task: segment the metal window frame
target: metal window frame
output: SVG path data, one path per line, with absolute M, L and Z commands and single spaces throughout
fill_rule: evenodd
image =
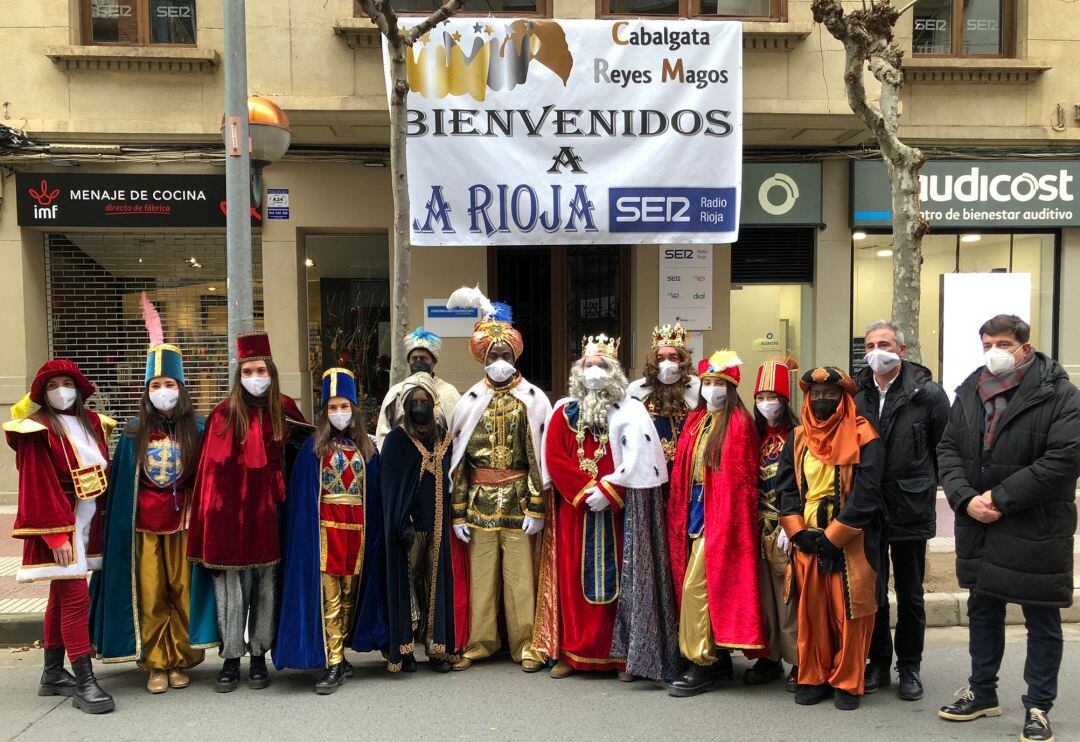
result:
M 91 46 L 120 47 L 150 47 L 196 48 L 197 44 L 198 30 L 198 3 L 193 4 L 196 9 L 194 26 L 196 36 L 195 43 L 190 44 L 153 42 L 151 38 L 150 19 L 150 0 L 129 0 L 134 7 L 135 16 L 137 21 L 138 37 L 136 43 L 95 41 L 92 36 L 92 25 L 91 8 L 93 0 L 80 0 L 79 8 L 80 16 L 80 36 L 83 44 Z
M 1016 54 L 1016 0 L 1000 0 L 1002 12 L 1001 47 L 1001 52 L 994 54 L 968 54 L 963 51 L 963 0 L 952 0 L 952 10 L 950 16 L 952 27 L 951 39 L 952 51 L 948 53 L 920 53 L 915 50 L 913 33 L 911 53 L 913 57 L 946 59 L 953 58 L 980 59 L 991 59 L 1014 58 Z

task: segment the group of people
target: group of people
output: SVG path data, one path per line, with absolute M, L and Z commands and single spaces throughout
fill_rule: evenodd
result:
M 987 362 L 963 383 L 953 406 L 927 369 L 906 359 L 903 334 L 891 322 L 876 322 L 866 331 L 867 367 L 857 380 L 832 365 L 799 372 L 794 358 L 769 360 L 755 370 L 752 411 L 740 399 L 744 364 L 733 350 L 720 349 L 694 366 L 683 327 L 655 327 L 641 380 L 630 383 L 619 361 L 619 339 L 587 336 L 570 373 L 568 397 L 554 403 L 516 369 L 525 344 L 506 306 L 464 287 L 448 303 L 480 311 L 468 348 L 485 375 L 462 395 L 435 373 L 443 341 L 420 327 L 404 339 L 410 374 L 386 394 L 370 437 L 352 372 L 334 367 L 323 373 L 320 411 L 312 427 L 282 390 L 265 333 L 240 336 L 232 391 L 205 420 L 196 414 L 185 385 L 181 350 L 165 343 L 156 311 L 144 294 L 144 314 L 150 337 L 140 415 L 124 425 L 110 464 L 108 442 L 115 422 L 85 406 L 95 387 L 71 361 L 46 362 L 4 429 L 17 458 L 21 486 L 14 535 L 25 542 L 19 581 L 51 580 L 39 694 L 69 696 L 89 714 L 112 710 L 115 702 L 95 681 L 90 654 L 107 662 L 138 661 L 151 694 L 183 687 L 209 647 L 224 657 L 215 690 L 233 692 L 241 681 L 241 656 L 249 654 L 247 686 L 268 687 L 267 652 L 277 669 L 319 669 L 316 693 L 333 694 L 353 672 L 344 651 L 381 652 L 389 671 L 416 672 L 416 643 L 435 672 L 464 671 L 495 654 L 504 643 L 525 672 L 614 672 L 619 679 L 664 682 L 671 696 L 694 696 L 733 678 L 733 651 L 754 661 L 742 677 L 749 685 L 782 681 L 803 706 L 831 699 L 837 709 L 857 709 L 862 696 L 889 685 L 894 655 L 901 699 L 921 699 L 926 544 L 934 534 L 938 483 L 956 512 L 958 579 L 969 590 L 972 671 L 968 687 L 939 714 L 956 722 L 1001 714 L 996 695 L 1007 601 L 1023 604 L 1029 634 L 1024 740 L 1048 740 L 1062 644 L 1059 608 L 1071 603 L 1075 484 L 1080 470 L 1080 395 L 1057 363 L 1030 347 L 1028 325 L 1012 315 L 991 318 L 980 331 Z M 897 604 L 894 642 L 887 591 L 890 562 Z M 793 405 L 796 379 L 804 402 Z

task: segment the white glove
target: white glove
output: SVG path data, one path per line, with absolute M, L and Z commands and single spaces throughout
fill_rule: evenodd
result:
M 531 536 L 536 535 L 543 530 L 545 523 L 544 518 L 536 518 L 526 515 L 525 514 L 523 521 L 522 529 L 526 536 Z
M 589 493 L 585 501 L 586 503 L 593 512 L 599 512 L 610 507 L 611 504 L 606 495 L 602 493 L 598 487 L 593 487 L 585 491 Z
M 781 551 L 787 552 L 790 541 L 784 529 L 780 527 L 776 543 L 777 548 Z
M 454 534 L 458 539 L 467 544 L 471 542 L 470 530 L 468 524 L 462 524 L 458 525 L 453 525 Z

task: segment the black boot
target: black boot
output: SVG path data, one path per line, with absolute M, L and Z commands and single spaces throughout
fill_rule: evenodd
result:
M 240 678 L 240 658 L 226 658 L 216 680 L 215 691 L 219 693 L 225 693 L 234 691 L 238 686 Z
M 270 674 L 267 667 L 264 655 L 252 655 L 249 660 L 249 666 L 248 687 L 255 690 L 268 688 L 270 684 Z
M 415 673 L 417 670 L 417 662 L 414 653 L 410 652 L 402 655 L 402 672 L 409 673 Z
M 344 659 L 343 662 L 345 673 L 346 678 L 352 678 L 354 675 L 354 668 L 352 664 L 346 659 Z
M 875 693 L 881 688 L 891 686 L 891 675 L 888 666 L 882 666 L 872 662 L 865 667 L 864 682 L 864 694 L 870 694 Z
M 452 663 L 444 659 L 429 658 L 428 663 L 429 667 L 434 671 L 440 673 L 447 673 L 451 671 L 452 667 Z
M 799 705 L 815 705 L 825 700 L 833 695 L 833 690 L 831 686 L 827 685 L 813 685 L 799 684 L 795 696 L 795 703 Z
M 748 668 L 744 673 L 743 679 L 746 684 L 755 685 L 765 684 L 783 677 L 783 665 L 779 662 L 775 662 L 768 658 L 759 658 L 752 667 Z
M 713 669 L 718 679 L 722 681 L 731 681 L 734 677 L 734 670 L 731 652 L 723 649 L 718 649 L 716 662 L 713 667 Z
M 115 709 L 114 699 L 100 687 L 94 674 L 89 653 L 85 654 L 72 662 L 76 684 L 73 696 L 73 706 L 89 714 L 97 714 L 109 712 Z
M 841 689 L 835 689 L 834 702 L 835 708 L 839 710 L 855 710 L 859 708 L 861 700 L 861 696 L 855 695 Z
M 330 666 L 320 680 L 316 683 L 315 690 L 318 695 L 328 695 L 333 693 L 344 684 L 347 677 L 345 663 L 343 662 Z
M 679 678 L 672 683 L 669 688 L 669 695 L 675 697 L 688 697 L 695 696 L 713 689 L 719 687 L 719 678 L 713 667 L 707 667 L 695 664 L 691 664 L 688 670 Z
M 924 688 L 919 673 L 919 668 L 916 666 L 898 666 L 899 681 L 898 694 L 901 699 L 907 701 L 912 701 L 921 699 L 924 694 Z
M 64 667 L 65 648 L 44 648 L 44 667 L 38 691 L 38 696 L 73 696 L 76 688 L 75 678 Z

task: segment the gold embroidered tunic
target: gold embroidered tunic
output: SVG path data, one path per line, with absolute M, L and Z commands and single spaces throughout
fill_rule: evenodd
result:
M 468 441 L 463 459 L 454 476 L 452 505 L 454 522 L 483 530 L 520 529 L 525 515 L 537 518 L 544 518 L 540 468 L 533 448 L 526 406 L 510 393 L 509 387 L 495 390 L 492 398 Z

